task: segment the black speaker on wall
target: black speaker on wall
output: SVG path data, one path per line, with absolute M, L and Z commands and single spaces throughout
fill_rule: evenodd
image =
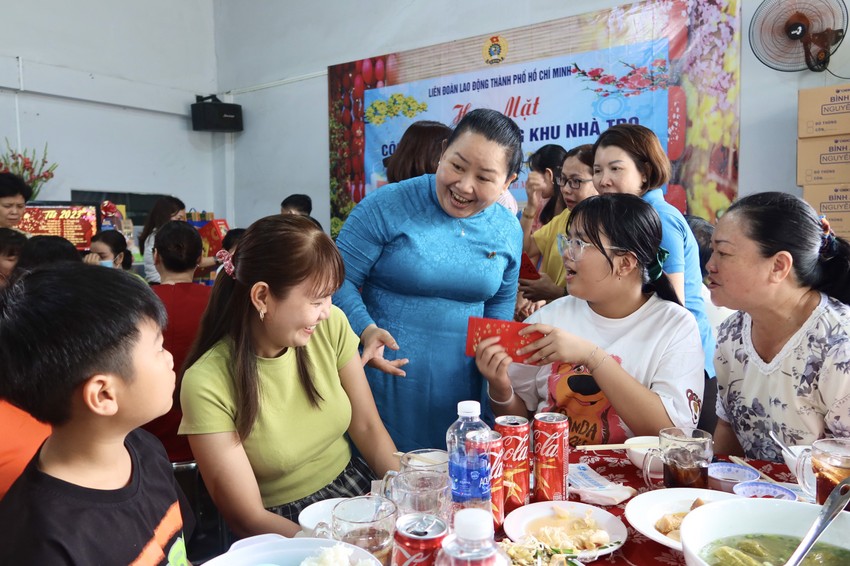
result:
M 191 105 L 193 131 L 230 132 L 238 132 L 243 130 L 242 105 L 221 102 L 215 95 L 206 97 L 196 96 L 196 103 Z

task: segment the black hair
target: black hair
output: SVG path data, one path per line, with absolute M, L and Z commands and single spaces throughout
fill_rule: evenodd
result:
M 518 174 L 522 166 L 523 156 L 521 145 L 522 141 L 522 131 L 512 119 L 497 111 L 484 108 L 478 108 L 470 111 L 462 118 L 448 138 L 446 145 L 447 149 L 462 134 L 468 131 L 479 134 L 505 148 L 507 163 L 507 178 L 514 174 Z
M 151 209 L 139 238 L 139 248 L 144 249 L 145 242 L 149 236 L 163 225 L 171 220 L 171 216 L 186 208 L 185 204 L 179 198 L 171 196 L 163 196 L 156 201 Z
M 128 249 L 127 241 L 123 234 L 115 230 L 107 230 L 99 232 L 92 238 L 92 242 L 101 242 L 107 245 L 112 253 L 116 258 L 119 254 L 123 254 L 121 260 L 121 269 L 128 270 L 132 268 L 133 258 Z
M 284 199 L 281 203 L 281 208 L 290 208 L 296 210 L 302 215 L 309 216 L 312 211 L 312 200 L 310 196 L 303 194 L 292 194 Z
M 32 198 L 32 189 L 21 177 L 10 172 L 0 173 L 0 198 L 13 197 L 19 195 L 23 196 L 25 202 Z
M 685 218 L 694 236 L 698 246 L 701 274 L 704 279 L 707 275 L 706 265 L 712 255 L 711 241 L 714 231 L 714 226 L 706 220 L 700 217 L 691 215 L 684 215 Z
M 728 208 L 726 215 L 734 214 L 742 218 L 745 234 L 757 244 L 763 257 L 768 258 L 781 251 L 788 252 L 792 257 L 795 276 L 800 284 L 824 293 L 846 304 L 850 304 L 850 245 L 845 239 L 825 234 L 821 219 L 813 208 L 801 198 L 783 192 L 764 192 L 743 197 Z
M 656 262 L 659 249 L 661 245 L 662 227 L 660 218 L 654 208 L 648 203 L 636 195 L 621 193 L 609 193 L 590 197 L 578 203 L 570 213 L 566 227 L 567 233 L 574 224 L 581 229 L 586 240 L 594 245 L 605 257 L 613 270 L 613 261 L 609 253 L 620 255 L 631 252 L 635 255 L 642 271 L 643 289 L 645 293 L 654 292 L 662 299 L 681 304 L 668 276 L 662 272 L 659 278 L 653 281 L 650 277 L 648 268 Z M 610 245 L 627 251 L 609 250 L 604 247 L 602 240 L 603 235 L 607 237 Z
M 242 228 L 235 228 L 228 230 L 222 241 L 222 249 L 228 250 L 232 250 L 233 247 L 238 244 L 238 242 L 246 231 L 246 229 Z
M 530 156 L 528 160 L 528 168 L 539 173 L 543 173 L 547 169 L 552 170 L 553 180 L 553 195 L 548 201 L 540 213 L 539 218 L 540 222 L 545 225 L 554 217 L 556 205 L 560 200 L 562 210 L 566 206 L 563 199 L 558 182 L 558 179 L 563 163 L 567 157 L 567 152 L 562 146 L 555 144 L 548 144 L 541 147 Z
M 66 239 L 56 235 L 37 235 L 28 239 L 21 248 L 19 258 L 16 267 L 16 273 L 34 269 L 38 266 L 63 261 L 70 261 L 81 262 L 82 258 L 74 245 Z
M 0 255 L 7 256 L 18 256 L 21 249 L 27 240 L 26 236 L 22 233 L 16 230 L 8 228 L 0 228 Z
M 180 273 L 186 272 L 197 267 L 199 259 L 203 252 L 203 243 L 197 229 L 187 222 L 174 220 L 166 223 L 158 229 L 154 247 L 165 268 L 171 272 Z
M 71 398 L 75 389 L 95 374 L 110 373 L 129 380 L 134 377 L 132 351 L 140 336 L 139 324 L 144 320 L 150 320 L 163 328 L 167 322 L 163 305 L 144 281 L 129 273 L 76 262 L 63 262 L 40 267 L 24 274 L 0 295 L 0 396 L 40 421 L 59 426 L 70 419 Z

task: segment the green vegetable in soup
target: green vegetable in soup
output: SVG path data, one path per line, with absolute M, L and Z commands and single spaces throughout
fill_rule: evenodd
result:
M 707 545 L 700 551 L 700 557 L 711 565 L 736 566 L 779 566 L 786 562 L 801 541 L 800 537 L 750 534 L 723 538 Z M 843 566 L 850 564 L 850 551 L 830 544 L 817 543 L 802 563 L 804 566 L 825 565 Z

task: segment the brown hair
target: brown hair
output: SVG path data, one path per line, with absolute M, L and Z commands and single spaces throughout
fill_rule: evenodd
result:
M 395 151 L 387 160 L 387 178 L 389 182 L 393 183 L 430 173 L 436 172 L 443 147 L 443 142 L 447 140 L 452 132 L 451 128 L 439 122 L 433 121 L 417 121 L 410 125 L 402 136 Z
M 601 134 L 593 146 L 593 156 L 600 147 L 617 147 L 629 154 L 639 170 L 648 180 L 642 188 L 643 193 L 662 186 L 670 180 L 671 174 L 671 164 L 658 138 L 653 131 L 642 125 L 625 123 L 613 126 Z
M 198 336 L 184 364 L 184 372 L 222 339 L 229 339 L 230 361 L 229 368 L 236 390 L 236 427 L 241 440 L 247 437 L 257 419 L 260 395 L 256 356 L 251 322 L 258 314 L 251 302 L 250 291 L 257 282 L 266 282 L 273 296 L 283 300 L 294 287 L 306 281 L 311 281 L 318 295 L 330 295 L 338 289 L 344 280 L 344 266 L 343 261 L 333 241 L 307 217 L 296 215 L 272 215 L 257 221 L 248 228 L 240 240 L 232 260 L 234 268 L 232 277 L 222 270 L 217 277 L 207 308 L 202 318 Z M 295 347 L 299 378 L 311 404 L 316 407 L 322 398 L 313 384 L 311 366 L 307 350 L 302 347 Z

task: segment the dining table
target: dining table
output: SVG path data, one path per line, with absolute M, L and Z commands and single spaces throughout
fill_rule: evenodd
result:
M 610 554 L 601 556 L 593 562 L 583 561 L 587 564 L 608 564 L 637 566 L 662 565 L 678 566 L 685 564 L 683 553 L 654 541 L 635 530 L 625 517 L 625 509 L 629 499 L 615 505 L 599 507 L 622 520 L 628 531 L 628 536 L 623 546 Z M 571 449 L 569 460 L 571 464 L 585 464 L 610 481 L 637 489 L 638 495 L 651 489 L 645 485 L 641 471 L 630 462 L 625 450 L 600 450 L 588 452 Z M 751 459 L 745 459 L 747 463 L 778 482 L 796 482 L 795 477 L 784 463 L 780 463 Z M 581 501 L 576 495 L 570 494 L 570 501 Z M 728 461 L 724 456 L 718 456 L 717 461 Z

